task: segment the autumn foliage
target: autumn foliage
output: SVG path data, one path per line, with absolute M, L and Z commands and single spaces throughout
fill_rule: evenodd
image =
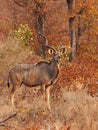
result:
M 60 45 L 66 46 L 67 52 L 61 59 L 60 63 L 60 71 L 57 82 L 53 86 L 51 90 L 52 114 L 52 119 L 51 114 L 47 111 L 42 110 L 44 105 L 45 105 L 42 101 L 40 92 L 36 92 L 35 88 L 31 88 L 25 91 L 25 96 L 21 96 L 22 102 L 27 100 L 26 104 L 31 103 L 33 107 L 28 111 L 24 112 L 25 114 L 21 114 L 17 116 L 17 122 L 21 127 L 21 122 L 23 123 L 21 129 L 22 130 L 37 130 L 41 129 L 42 124 L 45 128 L 44 124 L 50 123 L 49 125 L 53 126 L 53 130 L 54 130 L 55 126 L 54 120 L 56 120 L 59 127 L 63 123 L 63 125 L 60 130 L 71 130 L 74 125 L 82 127 L 78 130 L 93 128 L 97 128 L 98 125 L 96 125 L 98 121 L 97 117 L 98 113 L 96 109 L 98 108 L 98 100 L 95 104 L 98 93 L 98 1 L 92 0 L 71 0 L 74 2 L 74 6 L 71 11 L 68 10 L 68 6 L 67 2 L 71 3 L 70 0 L 23 0 L 16 0 L 14 1 L 10 0 L 10 5 L 12 1 L 11 18 L 9 17 L 3 22 L 4 18 L 3 14 L 0 21 L 2 26 L 5 26 L 0 31 L 3 40 L 0 40 L 0 90 L 1 94 L 6 97 L 4 99 L 8 98 L 8 91 L 1 86 L 6 86 L 7 77 L 7 73 L 11 67 L 19 63 L 33 64 L 41 60 L 47 60 L 51 57 L 44 57 L 45 45 L 47 44 L 54 47 L 58 50 Z M 70 57 L 72 50 L 70 32 L 73 32 L 74 50 L 74 58 L 72 61 Z M 16 103 L 17 107 L 19 109 L 21 109 L 21 102 L 19 99 L 19 95 L 16 95 L 16 102 L 19 100 L 20 104 Z M 6 125 L 1 127 L 10 130 L 12 129 Z M 72 20 L 72 25 L 70 29 L 69 25 L 69 21 Z M 80 97 L 78 102 L 77 92 L 79 97 Z M 35 106 L 40 108 L 36 110 Z M 19 126 L 16 126 L 15 130 L 19 130 L 16 128 Z M 0 105 L 2 106 L 2 100 Z M 43 123 L 43 120 L 47 122 Z M 3 9 L 7 12 L 5 8 Z M 12 17 L 14 19 L 11 21 Z M 23 106 L 28 108 L 28 106 Z M 84 92 L 85 89 L 86 95 Z M 69 110 L 69 113 L 66 111 Z M 16 119 L 13 120 L 16 122 Z

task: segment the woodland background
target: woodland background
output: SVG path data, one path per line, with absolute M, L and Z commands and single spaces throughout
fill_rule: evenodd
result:
M 47 53 L 45 47 L 47 44 L 52 46 L 58 49 L 61 44 L 67 47 L 67 53 L 62 59 L 60 66 L 60 72 L 57 83 L 54 86 L 51 91 L 51 98 L 52 110 L 51 114 L 44 108 L 45 104 L 38 89 L 33 88 L 29 88 L 25 91 L 24 89 L 20 90 L 16 96 L 16 107 L 19 111 L 15 118 L 10 119 L 5 122 L 0 124 L 1 129 L 14 130 L 53 130 L 57 129 L 62 130 L 98 130 L 98 110 L 97 112 L 98 104 L 98 40 L 98 0 L 46 0 L 4 0 L 0 0 L 0 101 L 0 118 L 3 118 L 11 113 L 12 109 L 9 105 L 9 92 L 6 84 L 7 82 L 7 77 L 9 69 L 18 63 L 34 63 L 43 59 L 47 61 Z

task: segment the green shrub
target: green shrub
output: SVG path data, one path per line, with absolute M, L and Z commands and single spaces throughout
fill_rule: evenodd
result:
M 18 42 L 19 40 L 19 44 L 20 43 L 27 46 L 31 44 L 33 41 L 33 36 L 32 32 L 29 27 L 28 24 L 24 24 L 23 26 L 21 23 L 18 29 L 13 31 L 10 33 L 10 37 L 16 39 Z

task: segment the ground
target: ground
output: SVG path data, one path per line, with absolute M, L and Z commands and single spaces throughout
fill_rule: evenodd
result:
M 0 129 L 5 130 L 97 130 L 98 128 L 98 110 L 97 112 L 98 104 L 98 98 L 96 97 L 91 97 L 91 96 L 87 94 L 87 90 L 85 89 L 74 91 L 68 91 L 63 88 L 59 88 L 51 89 L 51 111 L 48 110 L 47 104 L 45 100 L 43 99 L 43 95 L 41 92 L 39 87 L 29 88 L 25 88 L 24 84 L 17 92 L 15 96 L 15 107 L 14 111 L 10 103 L 9 96 L 9 90 L 6 85 L 5 87 L 1 89 L 0 100 L 0 121 L 9 115 L 14 114 L 12 113 L 17 112 L 17 114 L 6 121 L 1 123 L 0 124 Z

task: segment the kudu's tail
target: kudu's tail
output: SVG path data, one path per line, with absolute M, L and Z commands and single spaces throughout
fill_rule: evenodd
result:
M 8 89 L 10 86 L 10 84 L 9 79 L 7 83 Z
M 8 89 L 10 87 L 10 83 L 9 74 L 8 77 L 7 83 Z

